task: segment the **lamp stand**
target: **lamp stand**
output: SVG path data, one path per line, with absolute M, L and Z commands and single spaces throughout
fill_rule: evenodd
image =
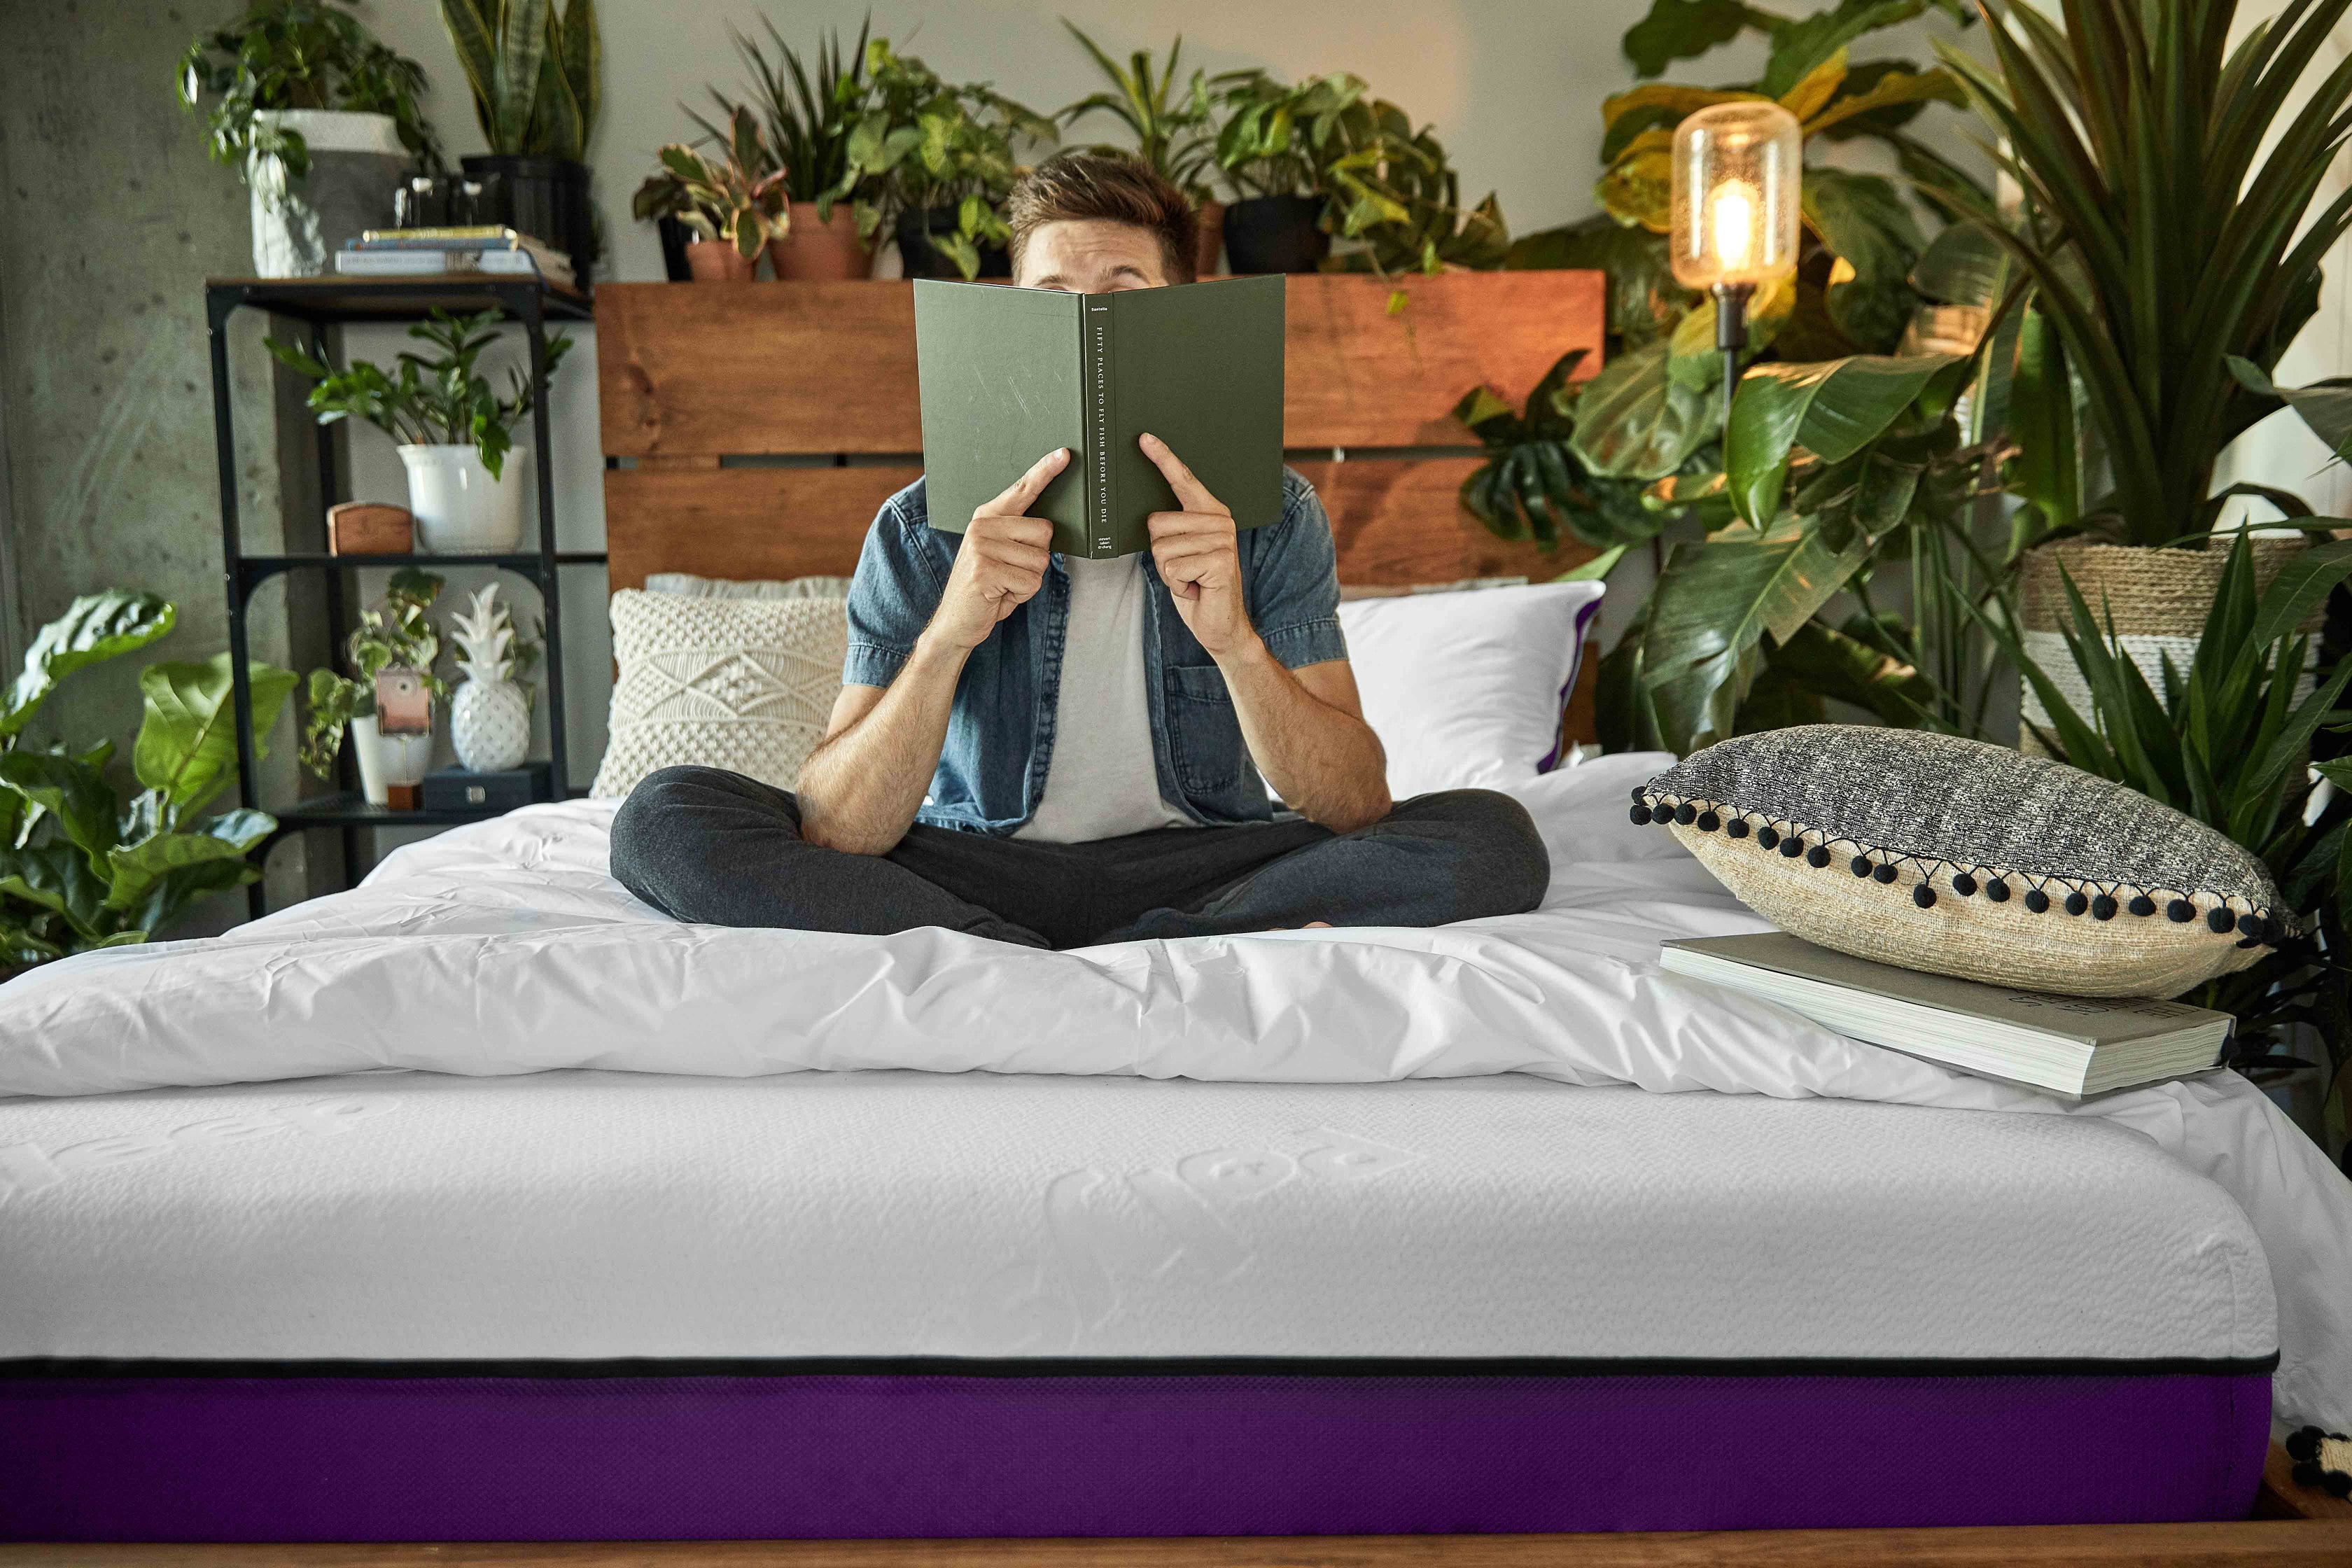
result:
M 1717 284 L 1711 291 L 1717 302 L 1717 345 L 1723 357 L 1723 406 L 1724 428 L 1727 439 L 1739 372 L 1739 356 L 1748 345 L 1747 310 L 1755 289 L 1752 283 Z

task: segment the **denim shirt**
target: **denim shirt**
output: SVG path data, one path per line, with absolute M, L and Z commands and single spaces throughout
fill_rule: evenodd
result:
M 936 826 L 1009 837 L 1031 818 L 1042 796 L 1053 757 L 1060 669 L 1069 599 L 1069 574 L 1055 553 L 1039 594 L 1014 610 L 971 653 L 959 680 L 940 763 L 919 820 Z M 1148 707 L 1161 796 L 1200 824 L 1234 824 L 1269 819 L 1269 799 L 1250 759 L 1222 671 L 1184 625 L 1147 551 L 1140 563 L 1149 587 L 1144 641 Z M 941 596 L 962 536 L 929 527 L 923 483 L 919 480 L 886 500 L 866 537 L 849 595 L 844 683 L 886 688 L 904 665 Z M 1339 621 L 1335 549 L 1325 510 L 1304 478 L 1285 469 L 1281 519 L 1236 534 L 1245 605 L 1257 633 L 1276 659 L 1293 668 L 1347 657 Z

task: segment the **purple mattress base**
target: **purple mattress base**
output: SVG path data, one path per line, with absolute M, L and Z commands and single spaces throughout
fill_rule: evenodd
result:
M 19 1375 L 0 1382 L 0 1539 L 316 1541 L 1376 1534 L 2151 1521 L 2245 1517 L 2269 1438 L 2270 1382 L 2263 1373 L 2165 1372 L 2108 1374 L 1741 1375 L 845 1374 L 514 1376 Z

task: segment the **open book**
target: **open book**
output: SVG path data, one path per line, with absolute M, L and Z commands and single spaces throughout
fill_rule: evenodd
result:
M 1055 552 L 1088 558 L 1112 558 L 1149 548 L 1148 514 L 1180 509 L 1170 486 L 1136 443 L 1146 431 L 1162 438 L 1244 530 L 1280 519 L 1285 314 L 1283 279 L 1276 275 L 1092 295 L 923 279 L 914 283 L 928 513 L 934 527 L 961 533 L 972 515 L 1052 449 L 1070 447 L 1075 458 L 1028 511 L 1055 522 Z
M 1835 1032 L 1978 1074 L 2080 1098 L 2210 1069 L 2221 1065 L 2233 1020 L 2231 1016 L 2178 1002 L 2134 998 L 2075 998 L 2017 990 L 1904 969 L 1828 951 L 1783 932 L 1667 942 L 1661 960 L 1665 969 L 1776 1002 Z

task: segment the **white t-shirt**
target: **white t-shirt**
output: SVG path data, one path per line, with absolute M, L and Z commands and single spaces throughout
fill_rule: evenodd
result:
M 1194 825 L 1160 796 L 1148 705 L 1143 636 L 1148 590 L 1139 554 L 1107 560 L 1061 557 L 1069 577 L 1069 600 L 1056 703 L 1055 738 L 1045 788 L 1034 815 L 1013 837 L 1064 844 L 1094 841 L 1157 828 Z

